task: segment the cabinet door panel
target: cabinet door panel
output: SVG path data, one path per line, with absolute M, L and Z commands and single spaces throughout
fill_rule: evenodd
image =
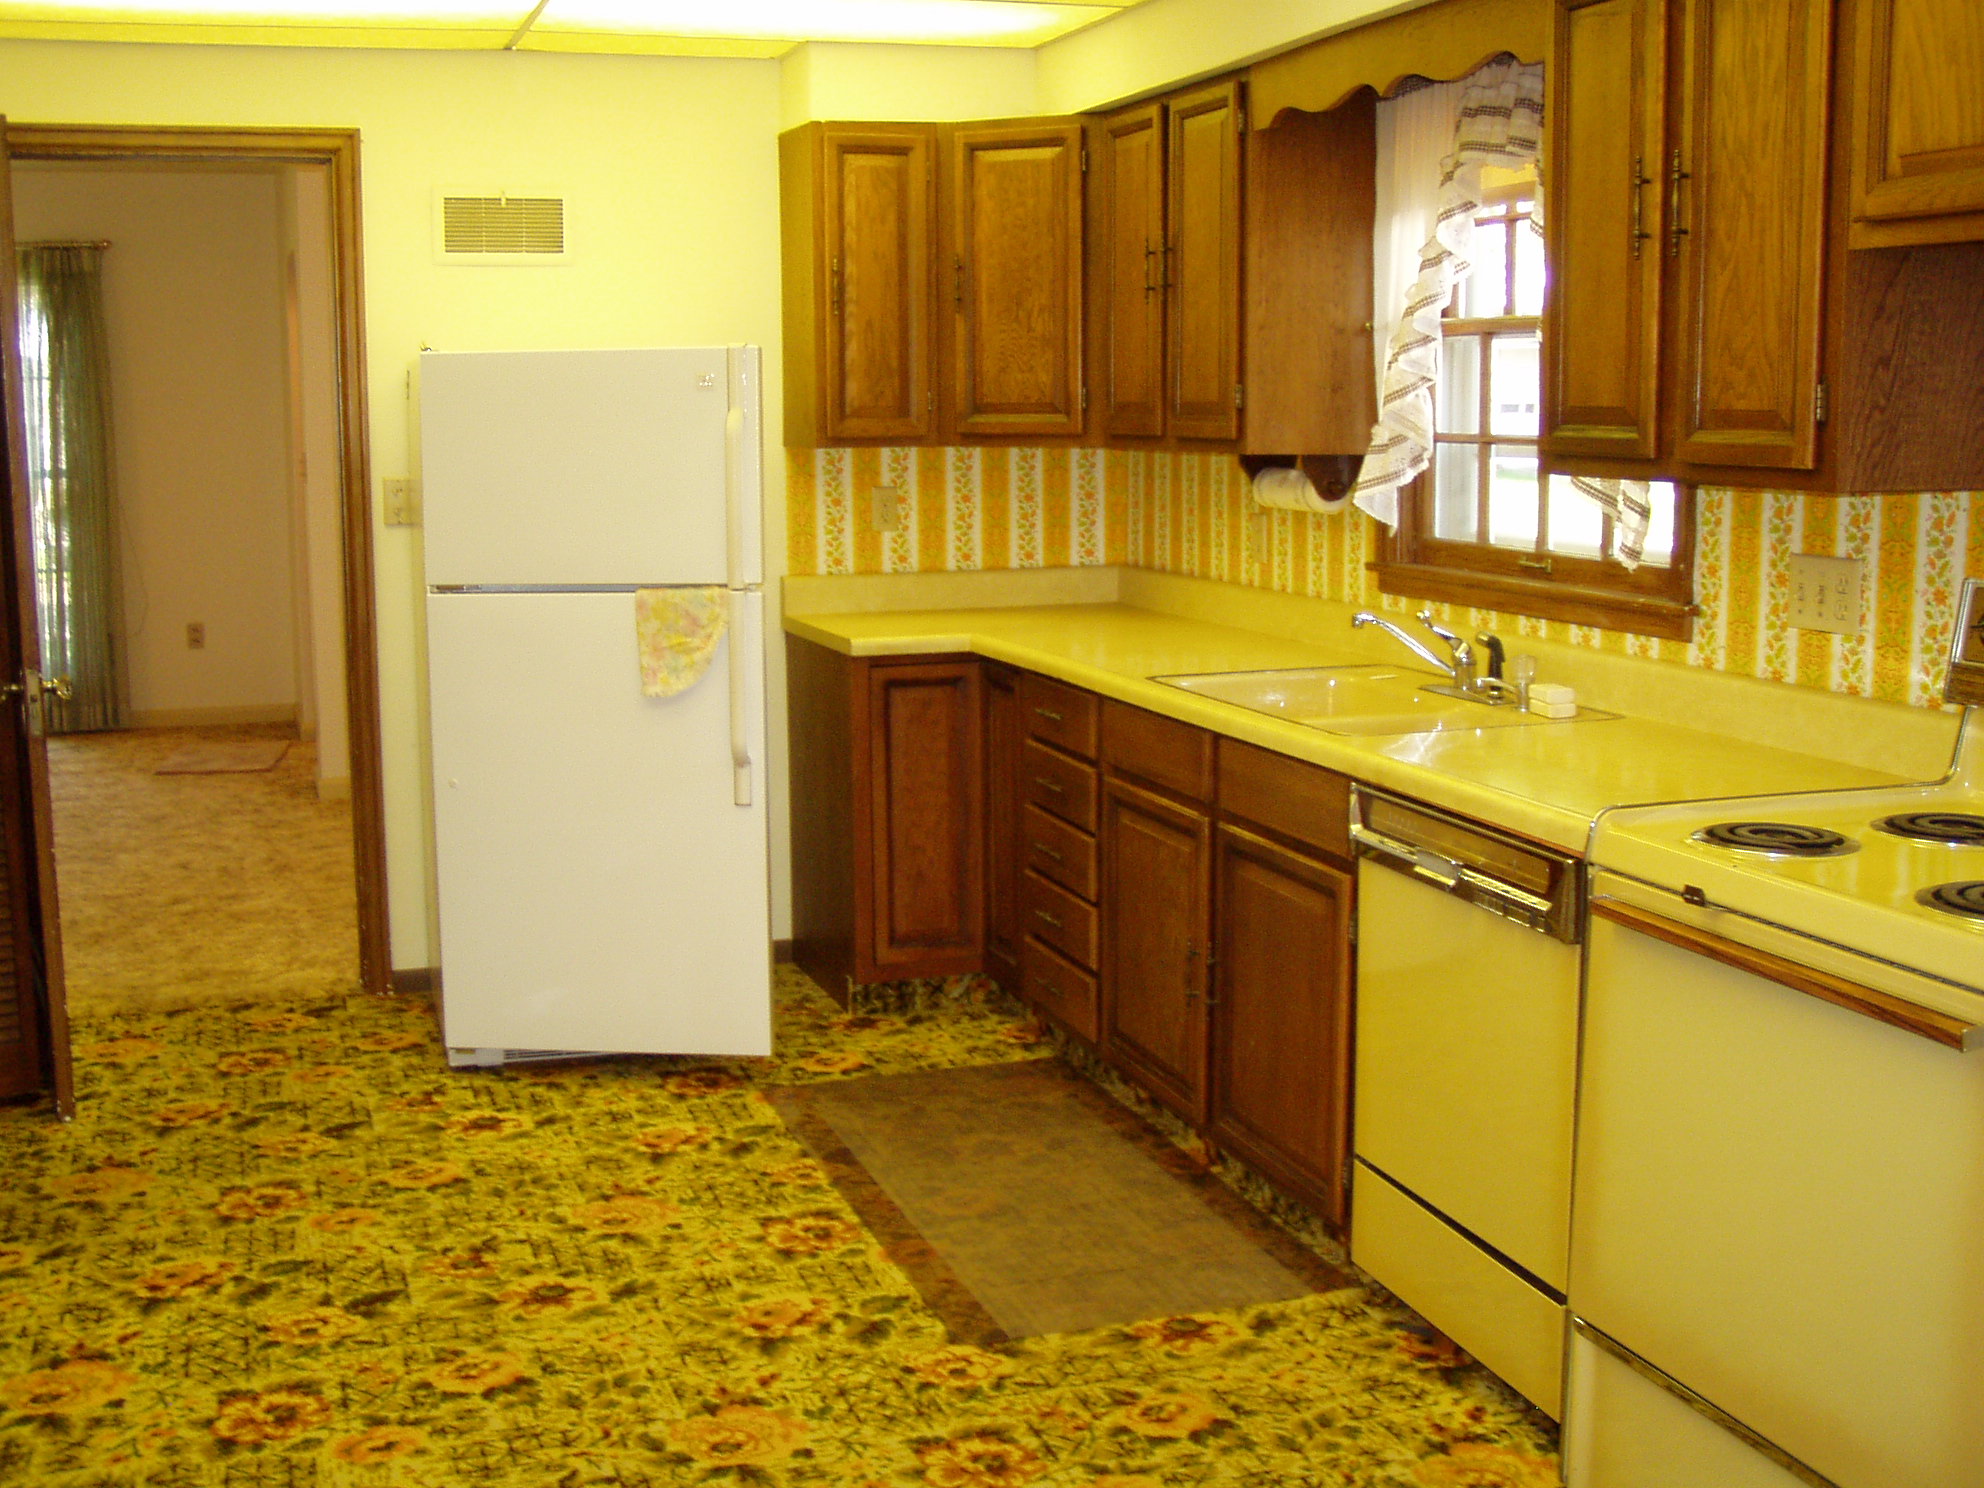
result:
M 1696 464 L 1809 468 L 1816 462 L 1816 413 L 1823 258 L 1831 5 L 1828 0 L 1690 0 L 1683 13 L 1681 137 L 1668 159 L 1670 201 L 1681 205 L 1666 227 L 1678 247 L 1681 323 L 1676 365 L 1679 398 L 1676 458 Z
M 1206 1030 L 1204 1003 L 1209 926 L 1209 823 L 1204 815 L 1112 778 L 1105 784 L 1103 813 L 1105 1054 L 1151 1093 L 1194 1123 L 1202 1121 Z
M 1102 299 L 1099 379 L 1103 430 L 1110 435 L 1153 437 L 1164 433 L 1164 313 L 1165 241 L 1164 126 L 1162 105 L 1151 102 L 1110 116 L 1103 129 L 1100 191 L 1103 197 L 1098 280 L 1092 291 Z
M 1853 168 L 1853 214 L 1856 219 L 1896 223 L 1951 214 L 1984 213 L 1984 9 L 1971 0 L 1862 0 L 1855 38 L 1856 135 Z M 1984 237 L 1984 221 L 1974 219 L 1957 231 L 1928 230 L 1904 241 L 1940 241 Z
M 959 435 L 1073 435 L 1081 431 L 1082 229 L 1082 130 L 1078 121 L 957 130 L 953 136 L 952 285 L 955 308 L 956 429 Z
M 1230 82 L 1182 96 L 1171 103 L 1169 113 L 1168 307 L 1169 433 L 1185 438 L 1233 440 L 1239 434 L 1239 273 L 1241 198 L 1240 83 Z
M 934 432 L 931 389 L 935 199 L 933 133 L 927 126 L 868 132 L 829 129 L 824 135 L 822 222 L 828 284 L 822 387 L 825 434 L 830 438 L 928 439 Z
M 873 667 L 869 675 L 868 715 L 874 898 L 874 961 L 883 971 L 906 962 L 940 966 L 946 953 L 955 953 L 960 970 L 978 970 L 983 949 L 984 897 L 982 818 L 984 797 L 979 666 L 978 662 Z M 942 974 L 925 968 L 916 975 Z
M 1544 346 L 1548 362 L 1543 448 L 1547 453 L 1647 457 L 1656 454 L 1664 168 L 1665 8 L 1661 0 L 1603 0 L 1575 10 L 1559 9 L 1546 145 L 1553 200 L 1545 216 L 1550 265 Z
M 1339 1229 L 1344 1221 L 1344 1179 L 1349 1151 L 1350 952 L 1349 933 L 1353 881 L 1348 874 L 1229 826 L 1219 828 L 1216 861 L 1218 949 L 1212 1036 L 1211 1127 L 1215 1139 L 1311 1204 Z

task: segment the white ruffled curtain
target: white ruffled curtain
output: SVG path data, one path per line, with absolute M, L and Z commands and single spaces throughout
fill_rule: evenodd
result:
M 1380 412 L 1352 498 L 1357 506 L 1395 529 L 1400 489 L 1429 467 L 1433 455 L 1435 398 L 1443 352 L 1440 319 L 1458 281 L 1470 271 L 1475 218 L 1481 206 L 1481 167 L 1492 164 L 1513 170 L 1538 161 L 1543 117 L 1544 68 L 1503 57 L 1457 83 L 1419 85 L 1379 104 L 1374 299 Z M 1573 487 L 1606 510 L 1615 523 L 1614 554 L 1629 569 L 1640 561 L 1651 510 L 1646 482 L 1576 478 Z M 1541 230 L 1541 201 L 1531 224 Z

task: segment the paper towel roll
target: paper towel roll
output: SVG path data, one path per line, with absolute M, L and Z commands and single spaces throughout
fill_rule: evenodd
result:
M 1283 466 L 1268 466 L 1256 473 L 1252 482 L 1254 498 L 1264 507 L 1316 513 L 1330 513 L 1342 511 L 1350 502 L 1347 494 L 1331 499 L 1319 493 L 1309 477 L 1298 468 Z

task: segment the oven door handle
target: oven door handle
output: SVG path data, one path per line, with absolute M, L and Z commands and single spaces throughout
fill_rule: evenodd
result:
M 1889 993 L 1680 922 L 1602 893 L 1591 898 L 1590 914 L 1683 950 L 1713 960 L 1962 1053 L 1984 1047 L 1984 1026 L 1926 1007 Z

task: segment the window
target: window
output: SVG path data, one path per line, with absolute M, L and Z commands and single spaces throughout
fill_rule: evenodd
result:
M 1686 490 L 1664 481 L 1651 486 L 1653 516 L 1639 567 L 1630 570 L 1616 559 L 1614 521 L 1564 476 L 1542 477 L 1538 453 L 1541 395 L 1540 325 L 1545 275 L 1543 239 L 1534 222 L 1534 176 L 1492 171 L 1499 176 L 1476 218 L 1472 271 L 1458 286 L 1443 319 L 1443 362 L 1435 412 L 1433 467 L 1401 493 L 1400 521 L 1389 558 L 1377 566 L 1384 591 L 1685 639 L 1691 619 L 1691 500 Z

